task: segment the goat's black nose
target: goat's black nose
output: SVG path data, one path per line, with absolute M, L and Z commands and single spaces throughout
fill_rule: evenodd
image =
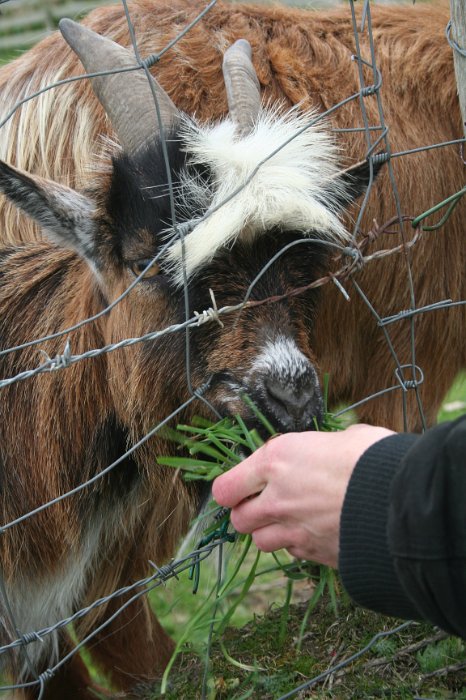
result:
M 322 416 L 322 402 L 319 387 L 311 375 L 298 382 L 285 382 L 275 378 L 268 377 L 264 383 L 266 394 L 265 400 L 269 413 L 275 416 L 283 427 L 287 430 L 298 430 L 312 429 L 314 416 L 318 421 Z

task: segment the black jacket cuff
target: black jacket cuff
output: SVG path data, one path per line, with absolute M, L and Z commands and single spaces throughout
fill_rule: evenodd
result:
M 396 434 L 388 437 L 374 444 L 362 455 L 355 468 L 349 483 L 343 506 L 340 524 L 340 545 L 339 568 L 343 583 L 350 596 L 360 605 L 385 614 L 408 619 L 419 619 L 419 613 L 406 595 L 398 579 L 388 547 L 387 530 L 390 485 L 402 459 L 418 436 L 410 434 Z

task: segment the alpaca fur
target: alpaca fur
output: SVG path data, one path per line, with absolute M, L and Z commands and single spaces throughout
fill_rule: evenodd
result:
M 227 113 L 226 97 L 221 71 L 222 52 L 239 36 L 249 41 L 265 104 L 282 104 L 285 110 L 299 103 L 301 109 L 324 111 L 359 90 L 358 67 L 350 60 L 355 48 L 349 9 L 345 6 L 331 10 L 311 11 L 286 7 L 219 3 L 151 69 L 178 107 L 201 123 L 215 122 Z M 463 136 L 451 50 L 443 35 L 450 11 L 445 2 L 370 8 L 377 63 L 383 79 L 381 97 L 393 152 L 454 139 Z M 22 106 L 2 129 L 1 157 L 19 167 L 82 190 L 95 175 L 95 163 L 108 164 L 107 141 L 101 135 L 115 136 L 87 80 L 55 88 Z M 396 365 L 382 333 L 369 309 L 349 284 L 350 304 L 332 283 L 323 288 L 318 313 L 309 335 L 321 368 L 330 374 L 330 401 L 352 403 L 386 387 L 397 385 Z M 428 424 L 434 422 L 441 401 L 459 369 L 466 364 L 465 306 L 418 315 L 415 322 L 416 362 L 424 371 L 425 380 L 418 390 Z M 444 299 L 465 299 L 466 291 L 463 225 L 466 203 L 463 197 L 441 232 L 424 235 L 409 255 L 417 307 Z M 393 159 L 392 167 L 399 194 L 402 213 L 415 216 L 463 187 L 465 169 L 456 147 L 449 147 Z M 1 112 L 5 115 L 19 99 L 60 78 L 82 74 L 82 65 L 56 33 L 0 71 Z M 135 0 L 130 7 L 141 56 L 146 56 L 166 46 L 205 5 L 200 1 Z M 379 316 L 393 315 L 411 305 L 406 258 L 396 255 L 369 264 L 355 276 Z M 381 225 L 397 213 L 387 168 L 371 189 L 360 230 L 369 231 L 375 219 Z M 401 430 L 404 426 L 401 391 L 395 391 L 365 403 L 359 410 L 359 418 Z M 116 5 L 97 9 L 84 20 L 88 26 L 126 46 L 131 45 L 123 9 Z M 41 235 L 37 227 L 5 203 L 0 211 L 4 241 L 32 240 Z M 342 166 L 364 159 L 367 147 L 364 133 L 337 133 Z M 412 363 L 410 322 L 405 319 L 387 328 L 400 364 Z M 362 125 L 359 100 L 353 100 L 331 114 L 331 125 L 342 129 Z M 407 392 L 408 429 L 419 429 L 420 422 L 415 391 Z M 400 244 L 400 236 L 391 234 L 373 243 L 370 252 Z M 376 97 L 364 100 L 370 125 L 379 124 Z M 371 60 L 365 31 L 359 37 L 363 58 Z M 367 85 L 373 81 L 369 69 L 363 68 Z M 413 236 L 408 225 L 404 236 Z M 354 210 L 347 223 L 350 231 Z

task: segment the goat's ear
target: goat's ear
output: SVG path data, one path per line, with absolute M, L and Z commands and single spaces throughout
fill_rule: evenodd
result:
M 344 208 L 361 196 L 364 195 L 371 181 L 371 174 L 370 165 L 368 160 L 364 160 L 340 172 L 336 177 L 334 182 L 335 188 L 334 201 L 338 208 Z M 375 180 L 385 161 L 372 163 L 372 179 Z
M 42 227 L 49 238 L 61 246 L 74 249 L 82 256 L 91 260 L 94 247 L 94 238 L 96 226 L 93 216 L 95 208 L 92 200 L 70 188 L 36 176 L 32 176 L 5 163 L 0 160 L 0 191 L 8 197 L 12 203 L 33 219 Z

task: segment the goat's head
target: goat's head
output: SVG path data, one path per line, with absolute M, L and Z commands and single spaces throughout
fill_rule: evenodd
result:
M 240 313 L 222 315 L 222 324 L 211 323 L 189 330 L 189 348 L 185 332 L 172 334 L 108 354 L 110 384 L 116 410 L 124 423 L 146 427 L 159 421 L 189 397 L 189 384 L 196 388 L 208 381 L 205 397 L 220 414 L 237 413 L 250 417 L 240 395 L 248 393 L 279 430 L 301 430 L 312 427 L 314 417 L 321 418 L 322 400 L 309 336 L 316 292 L 307 291 L 295 297 L 285 296 L 293 290 L 307 285 L 324 270 L 329 255 L 347 235 L 338 218 L 339 209 L 365 189 L 369 177 L 366 165 L 341 174 L 337 171 L 335 151 L 329 136 L 319 126 L 306 126 L 312 115 L 300 115 L 295 109 L 282 117 L 276 108 L 261 109 L 258 83 L 246 42 L 240 41 L 227 52 L 224 65 L 230 116 L 219 124 L 203 126 L 180 114 L 160 86 L 142 72 L 121 72 L 92 79 L 94 88 L 111 119 L 123 149 L 94 190 L 83 193 L 25 174 L 3 164 L 0 169 L 0 189 L 39 223 L 57 245 L 73 248 L 93 271 L 95 288 L 107 303 L 117 298 L 143 272 L 141 280 L 101 323 L 103 338 L 109 343 L 163 329 L 211 306 L 210 289 L 214 291 L 218 307 L 240 304 L 247 296 L 252 302 L 284 295 L 272 303 L 245 307 Z M 89 72 L 135 68 L 134 58 L 125 49 L 67 20 L 61 29 Z M 189 411 L 199 412 L 198 404 Z

